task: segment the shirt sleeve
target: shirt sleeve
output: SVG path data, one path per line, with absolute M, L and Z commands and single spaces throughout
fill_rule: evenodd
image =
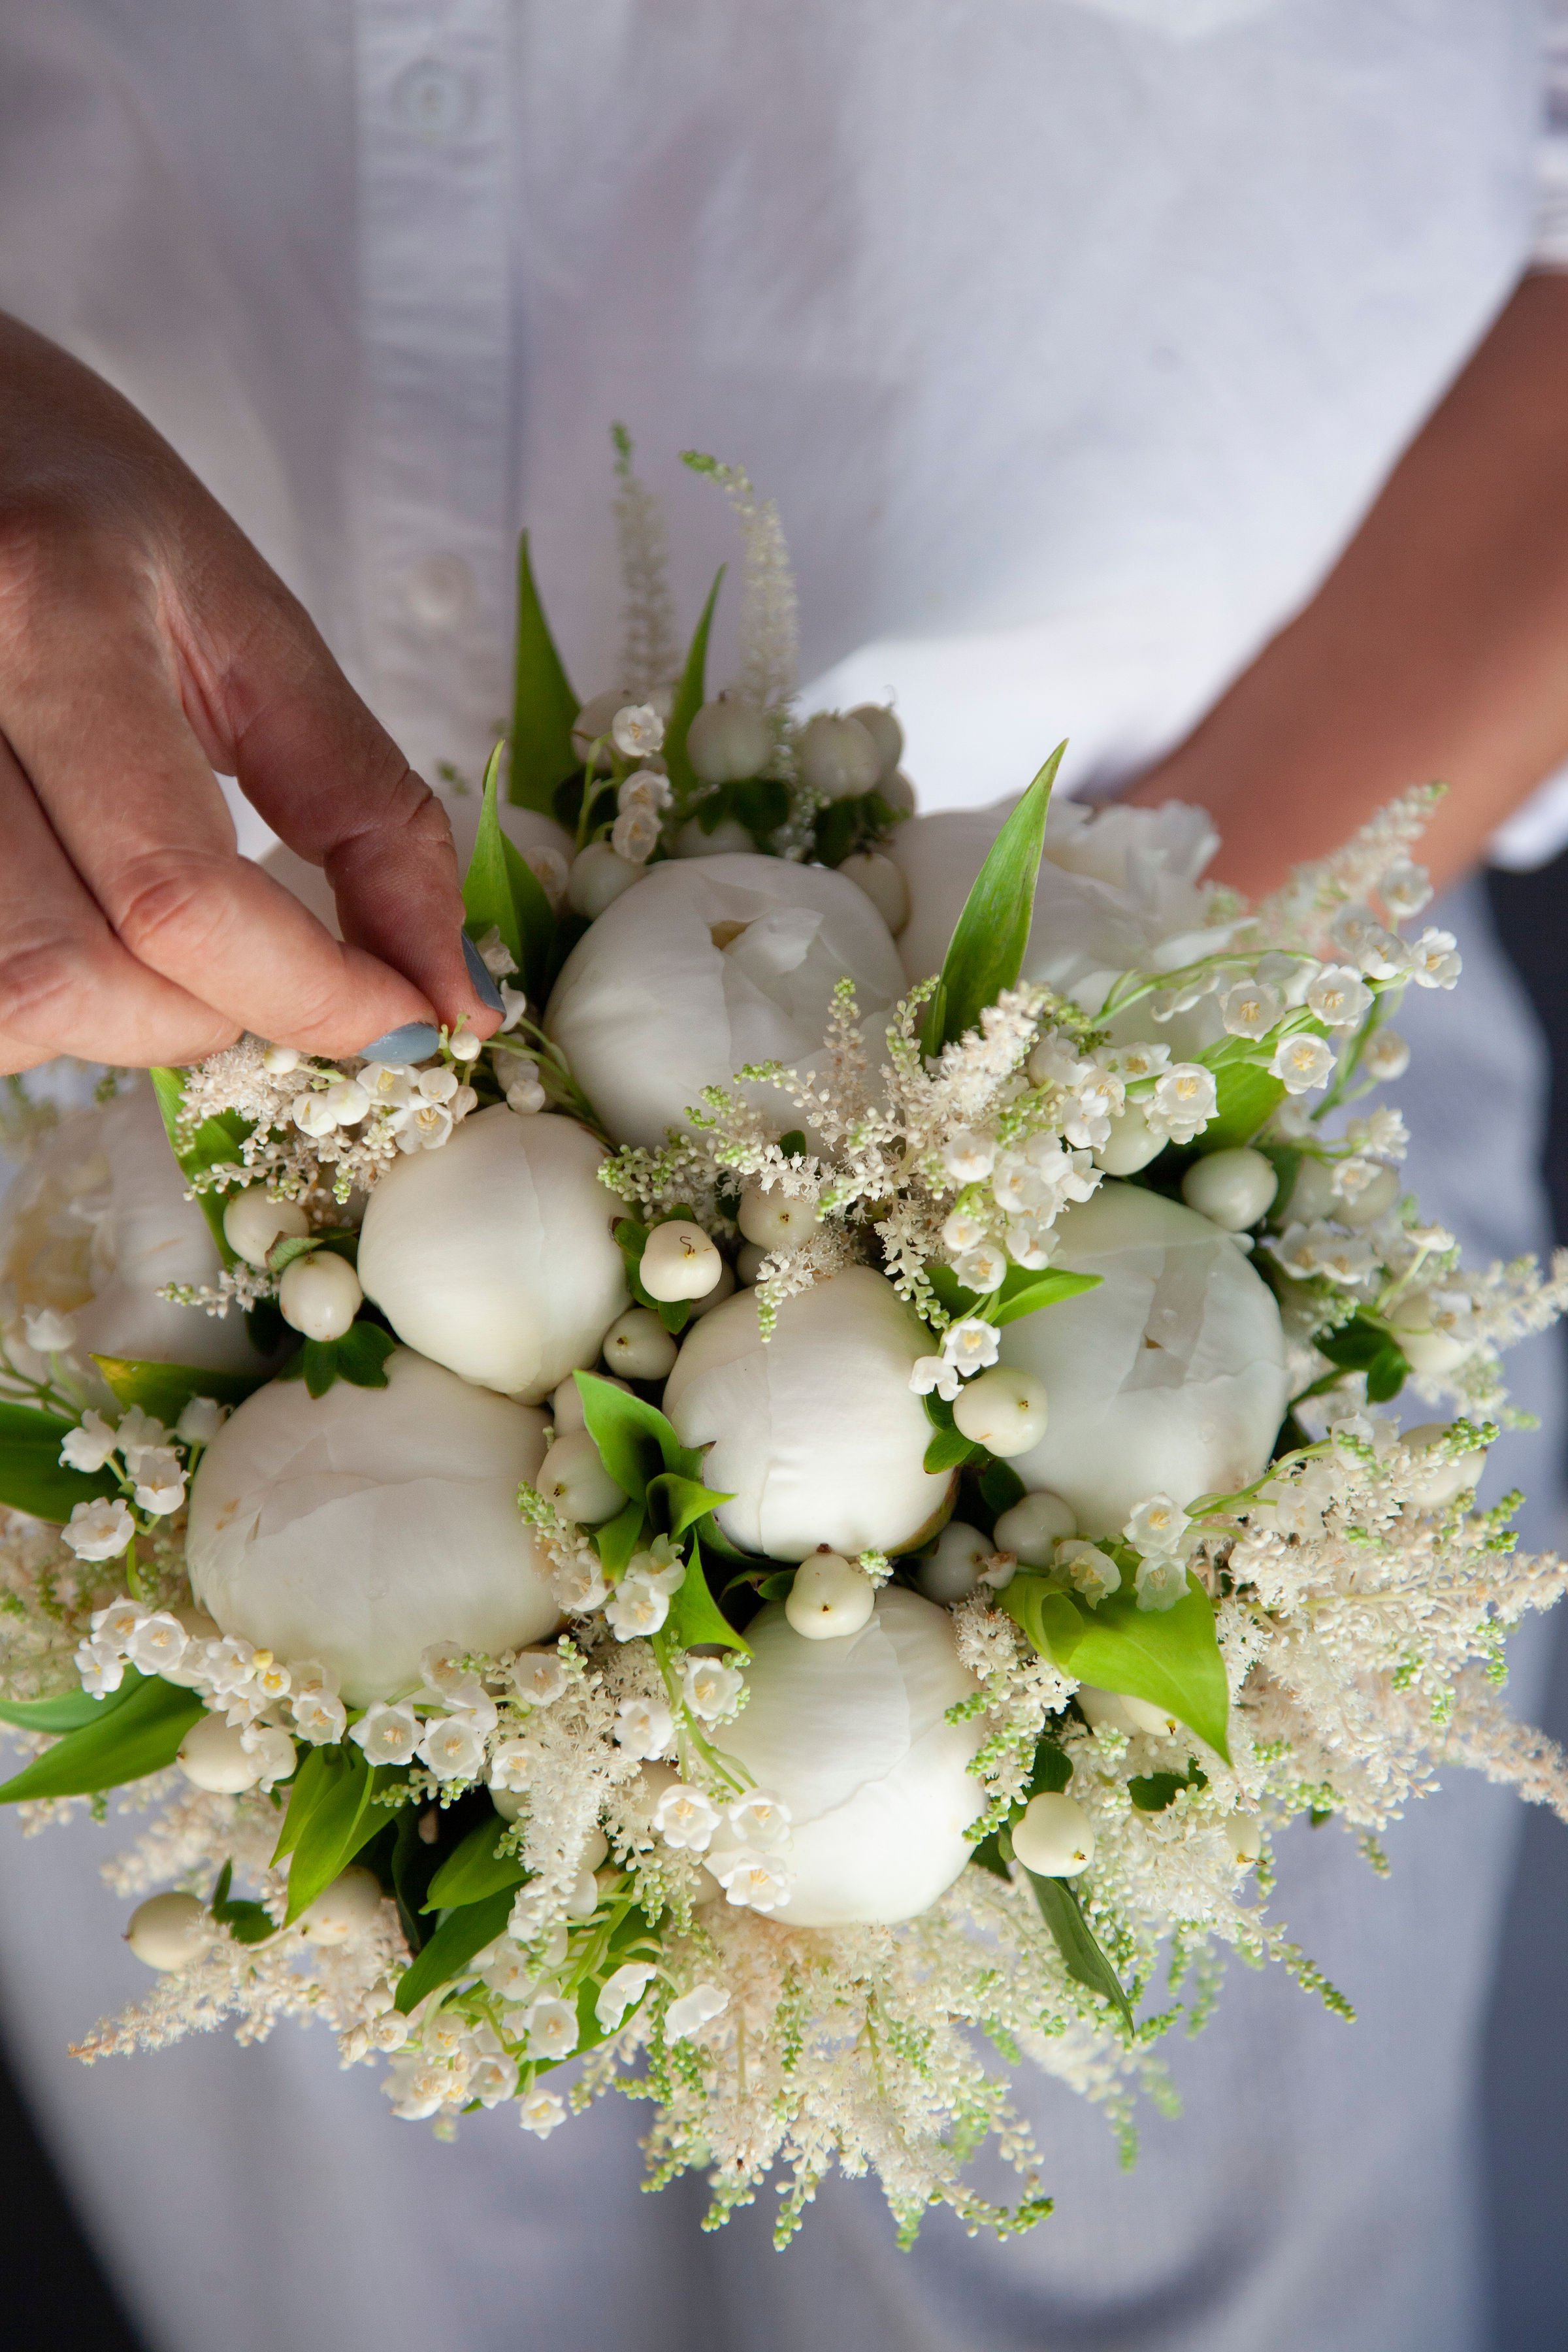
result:
M 1568 0 L 1546 0 L 1543 15 L 1543 112 L 1538 171 L 1537 215 L 1532 261 L 1539 268 L 1568 269 Z

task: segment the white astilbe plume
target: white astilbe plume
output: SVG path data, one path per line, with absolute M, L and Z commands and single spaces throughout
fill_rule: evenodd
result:
M 786 772 L 782 721 L 798 687 L 798 605 L 793 570 L 775 500 L 760 499 L 744 469 L 696 452 L 686 452 L 682 462 L 717 482 L 726 494 L 742 533 L 744 567 L 741 614 L 741 669 L 737 683 L 739 694 L 781 724 L 780 751 L 773 773 Z
M 617 484 L 614 511 L 623 586 L 623 650 L 617 679 L 632 700 L 640 702 L 676 676 L 679 667 L 674 600 L 668 575 L 668 527 L 659 499 L 635 471 L 631 437 L 622 425 L 613 427 Z

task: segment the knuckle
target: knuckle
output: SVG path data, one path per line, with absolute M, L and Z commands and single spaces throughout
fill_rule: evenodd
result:
M 37 937 L 12 939 L 0 945 L 0 1032 L 34 1045 L 65 1034 L 90 998 L 97 980 L 100 959 L 89 942 L 59 931 Z
M 159 848 L 134 860 L 117 877 L 111 889 L 111 919 L 121 940 L 136 959 L 156 970 L 188 967 L 216 943 L 227 913 L 229 858 L 187 848 L 177 851 Z

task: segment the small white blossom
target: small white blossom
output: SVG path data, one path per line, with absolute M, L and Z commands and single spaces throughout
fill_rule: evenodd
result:
M 1334 1196 L 1352 1205 L 1365 1191 L 1380 1172 L 1378 1162 L 1357 1154 L 1352 1154 L 1334 1167 L 1331 1181 Z
M 1049 1263 L 1059 1239 L 1050 1226 L 1028 1216 L 1010 1220 L 1005 1235 L 1007 1252 L 1016 1264 L 1026 1270 L 1039 1270 Z
M 1455 936 L 1449 931 L 1429 927 L 1411 944 L 1411 974 L 1421 988 L 1452 990 L 1461 974 L 1463 961 L 1456 951 Z
M 566 2121 L 566 2105 L 559 2095 L 542 2089 L 533 2089 L 519 2102 L 519 2117 L 523 2129 L 541 2138 L 547 2137 Z
M 132 1477 L 140 1473 L 144 1454 L 162 1451 L 166 1445 L 168 1433 L 162 1423 L 138 1406 L 132 1406 L 121 1418 L 115 1445 Z
M 124 1675 L 124 1660 L 117 1647 L 89 1641 L 79 1643 L 74 1654 L 74 1664 L 82 1686 L 89 1696 L 98 1697 L 111 1694 L 121 1686 Z
M 1135 1575 L 1134 1586 L 1137 1606 L 1143 1611 L 1163 1612 L 1174 1606 L 1188 1591 L 1186 1564 L 1182 1558 L 1173 1555 L 1157 1555 L 1142 1559 Z
M 753 1790 L 736 1799 L 725 1810 L 726 1827 L 738 1840 L 760 1852 L 774 1852 L 788 1844 L 792 1821 L 791 1811 L 784 1801 L 763 1790 Z
M 641 1999 L 647 1986 L 658 1973 L 655 1966 L 641 1962 L 628 1962 L 621 1965 L 606 1979 L 598 1994 L 595 2006 L 595 2020 L 607 2034 L 617 2032 L 630 2011 Z
M 260 1775 L 257 1786 L 264 1794 L 291 1776 L 296 1769 L 298 1759 L 293 1741 L 283 1728 L 270 1725 L 252 1725 L 242 1733 L 242 1745 L 260 1765 Z
M 59 1458 L 63 1465 L 90 1475 L 104 1469 L 116 1449 L 118 1433 L 99 1412 L 89 1409 L 84 1412 L 80 1426 L 68 1430 L 61 1443 Z
M 382 2083 L 382 2091 L 391 2101 L 394 2115 L 401 2120 L 423 2120 L 438 2112 L 455 2084 L 450 2071 L 439 2063 L 422 2057 L 395 2060 Z
M 1158 1075 L 1169 1067 L 1171 1048 L 1163 1044 L 1138 1043 L 1128 1046 L 1098 1048 L 1092 1057 L 1101 1068 L 1119 1076 L 1127 1084 Z
M 125 1652 L 145 1621 L 148 1613 L 141 1603 L 128 1598 L 121 1598 L 94 1612 L 89 1620 L 89 1632 L 93 1642 L 119 1652 Z
M 372 1061 L 363 1065 L 358 1074 L 358 1083 L 368 1097 L 373 1108 L 387 1111 L 396 1111 L 406 1108 L 414 1097 L 415 1077 L 406 1066 Z
M 661 1700 L 639 1697 L 622 1701 L 617 1708 L 613 1736 L 617 1745 L 632 1756 L 648 1759 L 661 1758 L 669 1752 L 674 1738 L 674 1720 L 670 1710 Z
M 1348 1028 L 1357 1024 L 1373 1003 L 1373 993 L 1354 969 L 1345 965 L 1321 966 L 1308 987 L 1305 1003 L 1310 1011 L 1330 1028 Z
M 450 1105 L 459 1087 L 460 1082 L 455 1073 L 444 1065 L 437 1065 L 420 1070 L 416 1082 L 417 1093 L 422 1100 L 440 1106 Z
M 552 909 L 559 911 L 565 899 L 568 877 L 567 860 L 561 851 L 550 845 L 537 845 L 523 850 L 524 860 L 540 884 Z
M 673 795 L 668 778 L 654 770 L 638 770 L 625 779 L 617 792 L 617 808 L 622 813 L 634 809 L 642 809 L 658 816 L 672 804 Z
M 957 1257 L 984 1242 L 988 1236 L 988 1228 L 983 1221 L 968 1211 L 955 1209 L 945 1218 L 942 1229 L 942 1239 L 943 1246 L 952 1257 Z
M 1351 1121 L 1346 1131 L 1346 1139 L 1355 1151 L 1379 1160 L 1400 1162 L 1406 1157 L 1409 1146 L 1409 1134 L 1402 1113 L 1394 1108 L 1380 1106 L 1363 1118 Z M 1380 1032 L 1376 1034 L 1384 1036 L 1392 1033 Z
M 528 1789 L 531 1775 L 541 1760 L 537 1741 L 525 1736 L 504 1738 L 498 1742 L 490 1757 L 488 1776 L 489 1787 L 521 1794 Z
M 743 1846 L 731 1848 L 710 1856 L 707 1866 L 724 1889 L 727 1900 L 732 1906 L 747 1908 L 764 1914 L 770 1913 L 787 1898 L 794 1879 L 778 1856 Z
M 1228 1034 L 1254 1040 L 1261 1039 L 1279 1024 L 1284 1013 L 1284 1004 L 1276 991 L 1255 979 L 1237 983 L 1221 999 L 1220 1011 L 1224 1025 Z
M 679 1849 L 698 1852 L 707 1849 L 721 1821 L 719 1811 L 701 1790 L 679 1782 L 662 1792 L 653 1811 L 653 1828 L 667 1844 Z
M 505 1099 L 509 1108 L 521 1115 L 531 1115 L 545 1109 L 548 1098 L 546 1092 L 540 1081 L 537 1062 L 527 1058 L 515 1064 L 506 1089 Z
M 611 847 L 616 855 L 634 865 L 646 864 L 658 845 L 660 828 L 658 815 L 653 811 L 640 803 L 622 810 L 616 819 L 610 835 Z
M 995 1363 L 998 1358 L 1000 1340 L 997 1327 L 977 1317 L 968 1317 L 950 1325 L 943 1338 L 943 1355 L 950 1364 L 955 1366 L 967 1377 Z
M 1414 1224 L 1408 1229 L 1410 1241 L 1422 1251 L 1432 1254 L 1451 1252 L 1458 1247 L 1456 1236 L 1446 1227 L 1437 1223 Z
M 372 1764 L 406 1764 L 414 1760 L 421 1731 L 419 1721 L 407 1702 L 392 1705 L 376 1701 L 349 1734 Z
M 503 1013 L 499 1034 L 507 1034 L 515 1030 L 526 1016 L 528 1009 L 528 999 L 524 991 L 512 988 L 504 981 L 500 983 Z
M 1193 1141 L 1214 1116 L 1217 1107 L 1216 1083 L 1213 1073 L 1198 1064 L 1177 1064 L 1158 1078 L 1145 1109 L 1151 1131 L 1181 1145 Z
M 518 971 L 517 962 L 501 937 L 498 927 L 493 924 L 475 945 L 488 972 L 498 982 L 511 976 Z
M 295 1124 L 302 1133 L 310 1138 L 319 1139 L 334 1131 L 338 1124 L 325 1099 L 324 1091 L 306 1091 L 294 1097 L 291 1113 Z
M 585 1615 L 603 1605 L 609 1592 L 596 1555 L 585 1549 L 554 1570 L 551 1579 L 552 1592 L 564 1614 Z
M 1057 1545 L 1056 1565 L 1066 1571 L 1074 1588 L 1093 1606 L 1121 1588 L 1121 1572 L 1113 1560 L 1101 1549 L 1083 1539 L 1070 1539 Z
M 518 2075 L 516 2063 L 504 2055 L 489 2054 L 479 2058 L 470 2071 L 467 2085 L 468 2095 L 489 2110 L 513 2096 L 517 2086 Z
M 558 2061 L 571 2054 L 576 2048 L 579 2036 L 578 2018 L 574 2006 L 559 1998 L 547 1995 L 535 2000 L 524 2012 L 521 2021 L 529 2059 Z
M 949 1137 L 942 1148 L 941 1158 L 943 1170 L 955 1183 L 963 1185 L 982 1181 L 991 1173 L 997 1158 L 997 1141 L 994 1134 L 964 1129 L 956 1131 Z
M 485 1737 L 470 1715 L 454 1715 L 430 1722 L 415 1752 L 426 1762 L 437 1780 L 473 1780 L 484 1762 Z
M 944 1356 L 926 1355 L 916 1360 L 910 1375 L 910 1387 L 916 1394 L 928 1395 L 934 1392 L 946 1402 L 956 1400 L 962 1387 L 963 1376 L 957 1366 Z
M 1395 935 L 1372 924 L 1366 929 L 1358 945 L 1352 950 L 1363 972 L 1369 978 L 1385 982 L 1404 977 L 1412 968 L 1412 950 Z
M 22 1319 L 27 1345 L 41 1356 L 67 1351 L 71 1348 L 76 1336 L 74 1321 L 70 1316 L 47 1308 L 26 1311 Z
M 210 1398 L 198 1395 L 189 1399 L 181 1412 L 175 1425 L 174 1434 L 188 1446 L 210 1444 L 227 1416 L 229 1408 Z
M 1418 913 L 1431 899 L 1433 891 L 1429 875 L 1421 866 L 1402 860 L 1388 868 L 1379 879 L 1376 891 L 1389 912 L 1397 919 L 1408 919 Z
M 419 1150 L 438 1149 L 445 1145 L 452 1133 L 454 1123 L 451 1112 L 440 1104 L 422 1102 L 412 1106 L 391 1122 L 399 1151 L 409 1154 Z
M 628 704 L 617 712 L 612 724 L 611 736 L 616 749 L 625 758 L 645 758 L 657 753 L 664 742 L 665 722 L 651 704 Z
M 143 1674 L 159 1675 L 181 1664 L 190 1641 L 185 1630 L 172 1613 L 161 1612 L 144 1617 L 125 1645 L 130 1661 Z
M 179 1509 L 184 1502 L 185 1487 L 184 1468 L 174 1449 L 167 1446 L 140 1449 L 134 1496 L 138 1507 L 152 1516 L 167 1516 Z
M 560 1654 L 555 1650 L 526 1650 L 515 1659 L 510 1674 L 517 1696 L 527 1706 L 541 1707 L 551 1706 L 569 1689 L 572 1679 Z
M 989 1241 L 964 1253 L 953 1262 L 952 1270 L 958 1280 L 965 1288 L 983 1295 L 998 1289 L 1005 1277 L 1007 1264 L 1005 1252 Z
M 1158 1493 L 1149 1496 L 1136 1506 L 1121 1530 L 1129 1544 L 1144 1555 L 1172 1553 L 1179 1549 L 1191 1525 L 1188 1516 L 1168 1495 Z
M 356 1125 L 366 1117 L 371 1106 L 369 1094 L 357 1081 L 344 1077 L 329 1086 L 321 1098 L 337 1128 L 345 1128 Z
M 346 1708 L 333 1687 L 325 1680 L 322 1669 L 314 1670 L 324 1677 L 302 1690 L 296 1686 L 291 1696 L 291 1706 L 295 1726 L 300 1737 L 314 1746 L 342 1741 L 346 1727 Z
M 638 1572 L 634 1564 L 615 1589 L 605 1606 L 605 1618 L 619 1641 L 649 1637 L 662 1627 L 669 1614 L 670 1596 L 659 1578 Z
M 689 1656 L 683 1668 L 682 1695 L 687 1707 L 702 1720 L 718 1723 L 733 1713 L 744 1686 L 742 1674 L 734 1667 L 711 1657 Z
M 665 2018 L 665 2040 L 672 2042 L 689 2037 L 729 2008 L 730 1992 L 710 1983 L 700 1983 L 687 1994 L 671 2002 Z
M 79 1559 L 92 1561 L 106 1560 L 122 1554 L 136 1530 L 127 1504 L 119 1497 L 76 1504 L 63 1533 L 63 1540 Z
M 1334 1068 L 1334 1055 L 1325 1041 L 1309 1034 L 1297 1034 L 1280 1040 L 1270 1065 L 1271 1073 L 1281 1080 L 1289 1095 L 1297 1095 L 1325 1086 Z

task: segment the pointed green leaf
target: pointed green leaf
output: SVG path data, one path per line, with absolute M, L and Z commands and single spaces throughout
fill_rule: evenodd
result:
M 303 1379 L 311 1398 L 319 1401 L 341 1377 L 359 1388 L 385 1388 L 389 1383 L 384 1365 L 398 1343 L 382 1326 L 362 1318 L 354 1322 L 340 1339 L 327 1342 L 307 1339 L 277 1375 L 282 1381 Z
M 700 789 L 686 752 L 686 738 L 691 720 L 705 699 L 706 658 L 710 628 L 725 567 L 720 566 L 692 638 L 664 741 L 664 757 L 678 806 L 682 805 Z
M 930 1054 L 978 1027 L 982 1012 L 1018 982 L 1027 944 L 1051 789 L 1067 745 L 1058 744 L 1006 821 L 971 889 L 943 961 L 938 993 L 928 1009 L 924 1046 Z
M 527 1873 L 513 1854 L 497 1853 L 497 1842 L 508 1825 L 499 1815 L 493 1814 L 472 1829 L 434 1874 L 422 1910 L 427 1914 L 464 1906 L 522 1885 Z
M 95 1355 L 93 1360 L 118 1402 L 124 1407 L 139 1406 L 172 1429 L 193 1397 L 205 1397 L 221 1405 L 237 1406 L 267 1382 L 267 1373 L 250 1375 L 221 1372 L 193 1366 Z
M 682 1446 L 671 1424 L 658 1408 L 601 1377 L 579 1370 L 574 1376 L 584 1404 L 585 1423 L 608 1472 L 627 1496 L 645 1502 L 648 1483 L 661 1466 L 692 1479 L 700 1476 L 701 1455 Z
M 287 1812 L 270 1861 L 273 1867 L 293 1852 L 310 1816 L 327 1791 L 349 1768 L 342 1749 L 336 1745 L 310 1746 L 290 1781 Z
M 1197 1143 L 1204 1153 L 1248 1144 L 1286 1096 L 1283 1082 L 1256 1063 L 1236 1060 L 1215 1070 L 1217 1110 L 1203 1130 Z
M 625 1571 L 632 1556 L 641 1546 L 647 1520 L 644 1501 L 633 1497 L 628 1500 L 622 1511 L 594 1530 L 593 1539 L 606 1575 L 612 1582 L 616 1581 Z
M 395 2006 L 402 2014 L 408 2014 L 427 1995 L 458 1975 L 478 1953 L 505 1931 L 514 1899 L 513 1890 L 507 1889 L 449 1911 L 399 1981 Z
M 22 1729 L 40 1733 L 65 1734 L 99 1720 L 122 1705 L 142 1678 L 132 1669 L 129 1669 L 118 1691 L 98 1699 L 80 1688 L 53 1696 L 26 1701 L 0 1700 L 0 1721 Z
M 119 1481 L 110 1470 L 85 1474 L 60 1463 L 60 1445 L 76 1423 L 61 1416 L 7 1400 L 0 1400 L 0 1505 L 63 1525 L 77 1504 L 118 1494 Z
M 1186 1595 L 1166 1611 L 1142 1610 L 1125 1585 L 1090 1610 L 1078 1596 L 1057 1589 L 1037 1575 L 1019 1572 L 997 1597 L 996 1605 L 1016 1619 L 1036 1649 L 1079 1682 L 1146 1699 L 1181 1720 L 1227 1761 L 1228 1690 L 1215 1632 L 1213 1604 L 1201 1584 L 1189 1573 Z
M 151 1676 L 141 1681 L 121 1705 L 63 1737 L 0 1787 L 0 1803 L 90 1793 L 138 1780 L 172 1764 L 185 1733 L 205 1712 L 195 1694 Z
M 708 1489 L 703 1484 L 673 1472 L 662 1473 L 650 1481 L 647 1491 L 650 1506 L 661 1497 L 669 1513 L 668 1534 L 678 1538 L 712 1510 L 734 1497 L 729 1493 Z
M 232 1859 L 224 1864 L 208 1906 L 213 1916 L 226 1928 L 235 1940 L 247 1946 L 268 1939 L 277 1930 L 266 1906 L 257 1900 L 230 1899 L 229 1891 L 233 1872 Z
M 517 965 L 524 989 L 538 1002 L 547 990 L 555 942 L 555 921 L 542 886 L 503 829 L 499 817 L 498 783 L 501 746 L 498 744 L 486 765 L 479 825 L 464 884 L 465 928 L 477 944 L 494 928 Z
M 1101 1276 L 1048 1268 L 1016 1286 L 1005 1282 L 991 1319 L 999 1327 L 1099 1286 Z M 1009 1267 L 1009 1276 L 1023 1270 Z
M 385 1811 L 371 1802 L 375 1790 L 390 1776 L 386 1767 L 371 1768 L 356 1746 L 344 1745 L 338 1752 L 342 1760 L 338 1769 L 324 1782 L 321 1795 L 296 1835 L 290 1863 L 286 1925 L 295 1921 L 353 1859 L 358 1851 L 385 1824 Z
M 511 803 L 552 815 L 554 789 L 577 765 L 570 732 L 581 706 L 569 683 L 545 619 L 531 569 L 527 531 L 519 541 L 518 599 L 509 794 Z
M 1055 1940 L 1069 1976 L 1112 2004 L 1130 2032 L 1133 2029 L 1132 2012 L 1118 1976 L 1089 1927 L 1074 1888 L 1068 1880 L 1028 1874 L 1043 1917 Z
M 708 1644 L 720 1644 L 749 1654 L 750 1646 L 745 1638 L 727 1622 L 712 1596 L 704 1573 L 699 1542 L 694 1538 L 683 1581 L 672 1598 L 668 1625 L 676 1641 L 685 1649 Z
M 950 1430 L 939 1430 L 929 1443 L 923 1457 L 923 1467 L 929 1475 L 941 1475 L 971 1463 L 987 1459 L 985 1449 L 969 1440 L 955 1427 Z
M 240 1147 L 254 1125 L 230 1110 L 201 1122 L 184 1149 L 178 1141 L 178 1118 L 184 1098 L 184 1073 L 180 1069 L 156 1066 L 149 1072 L 173 1153 L 188 1179 L 216 1164 L 238 1160 Z M 223 1230 L 224 1195 L 205 1190 L 195 1196 L 226 1265 L 232 1265 L 237 1259 Z

